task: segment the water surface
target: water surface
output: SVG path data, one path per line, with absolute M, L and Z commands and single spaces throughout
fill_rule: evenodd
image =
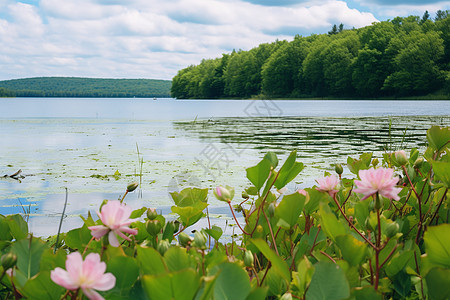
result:
M 275 101 L 226 100 L 118 99 L 17 98 L 13 99 L 0 99 L 0 176 L 22 170 L 25 177 L 21 182 L 11 179 L 0 178 L 0 214 L 31 212 L 29 223 L 32 231 L 39 235 L 55 234 L 63 206 L 65 187 L 69 192 L 69 201 L 63 226 L 64 232 L 81 224 L 80 214 L 85 215 L 89 209 L 93 213 L 104 199 L 116 199 L 123 193 L 127 184 L 132 181 L 142 182 L 140 189 L 127 197 L 127 203 L 133 207 L 157 207 L 168 215 L 172 203 L 167 193 L 189 185 L 209 188 L 219 184 L 235 185 L 238 196 L 247 183 L 244 169 L 257 163 L 267 151 L 275 151 L 282 161 L 291 150 L 298 150 L 298 159 L 307 166 L 288 188 L 293 189 L 312 185 L 315 178 L 333 169 L 331 165 L 337 162 L 345 163 L 348 155 L 355 157 L 364 152 L 374 151 L 379 158 L 386 149 L 418 147 L 423 150 L 426 145 L 425 131 L 432 125 L 450 126 L 450 117 L 442 112 L 450 112 L 450 101 Z M 228 214 L 220 202 L 210 197 L 210 212 L 218 218 L 229 218 Z M 141 167 L 139 159 L 144 159 Z

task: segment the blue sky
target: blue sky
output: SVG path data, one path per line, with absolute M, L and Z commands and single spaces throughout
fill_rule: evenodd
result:
M 42 76 L 78 76 L 83 77 L 171 79 L 178 70 L 192 64 L 197 64 L 204 58 L 216 58 L 235 49 L 248 50 L 262 43 L 278 40 L 291 40 L 295 34 L 307 36 L 313 33 L 325 33 L 335 24 L 343 23 L 346 28 L 358 28 L 369 25 L 373 22 L 391 19 L 397 16 L 422 15 L 427 9 L 433 18 L 436 11 L 450 9 L 450 1 L 416 0 L 350 0 L 346 1 L 328 0 L 310 1 L 302 0 L 22 0 L 0 0 L 0 80 Z

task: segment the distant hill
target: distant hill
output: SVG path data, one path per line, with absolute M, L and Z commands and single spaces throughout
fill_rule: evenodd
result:
M 34 78 L 29 78 L 8 80 L 0 81 L 0 87 L 14 93 L 15 97 L 125 97 L 170 97 L 171 81 L 167 80 L 143 79 L 116 79 L 94 78 L 66 77 L 36 77 Z

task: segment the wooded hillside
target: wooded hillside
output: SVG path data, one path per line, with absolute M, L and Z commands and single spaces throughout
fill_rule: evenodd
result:
M 31 78 L 19 79 L 0 81 L 0 86 L 14 93 L 15 97 L 170 97 L 171 80 L 139 79 L 112 79 L 90 78 L 68 77 L 37 77 Z
M 203 59 L 199 65 L 192 65 L 179 71 L 173 79 L 171 92 L 174 98 L 209 98 L 238 97 L 246 98 L 254 96 L 278 98 L 315 97 L 347 97 L 370 98 L 425 95 L 435 93 L 442 95 L 450 95 L 450 20 L 449 11 L 439 11 L 433 20 L 427 12 L 422 16 L 397 17 L 392 20 L 375 23 L 363 28 L 346 30 L 343 25 L 333 27 L 329 34 L 313 35 L 306 37 L 297 35 L 292 41 L 278 41 L 261 45 L 248 51 L 239 50 L 215 59 Z

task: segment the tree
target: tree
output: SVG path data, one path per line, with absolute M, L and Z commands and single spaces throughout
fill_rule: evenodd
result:
M 292 42 L 284 44 L 269 57 L 263 66 L 261 71 L 262 79 L 262 90 L 264 94 L 274 97 L 286 97 L 293 93 L 294 89 L 299 89 L 299 85 L 301 74 L 302 63 L 308 52 L 309 44 L 304 38 L 297 36 Z
M 429 21 L 430 16 L 429 11 L 428 13 L 427 9 L 423 15 L 422 20 L 421 18 L 420 24 L 422 24 L 426 22 L 428 19 Z
M 352 82 L 352 65 L 358 53 L 360 43 L 359 42 L 359 37 L 355 31 L 347 31 L 331 42 L 323 53 L 323 66 L 324 82 L 327 89 L 331 95 L 340 96 L 348 96 L 353 93 Z
M 442 87 L 445 75 L 439 67 L 438 62 L 444 54 L 444 48 L 443 41 L 437 32 L 429 32 L 425 33 L 417 31 L 410 34 L 398 37 L 392 40 L 389 51 L 397 52 L 394 59 L 395 71 L 387 77 L 383 87 L 385 90 L 392 91 L 400 95 L 405 95 L 424 94 L 432 92 Z

